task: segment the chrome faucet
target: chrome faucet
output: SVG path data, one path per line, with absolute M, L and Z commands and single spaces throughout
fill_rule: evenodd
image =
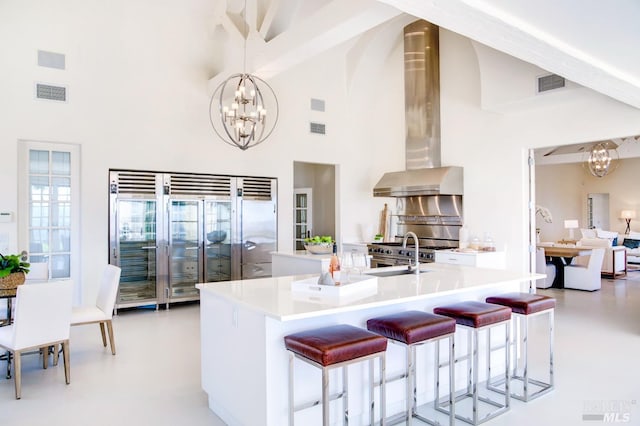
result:
M 415 274 L 419 274 L 419 243 L 417 235 L 413 232 L 409 231 L 404 236 L 402 245 L 403 249 L 406 249 L 407 242 L 409 237 L 413 237 L 415 244 L 415 270 L 413 271 Z M 412 264 L 410 259 L 409 262 L 409 271 L 412 271 Z

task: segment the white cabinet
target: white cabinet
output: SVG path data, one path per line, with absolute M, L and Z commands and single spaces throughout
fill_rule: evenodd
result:
M 479 267 L 483 268 L 502 269 L 506 268 L 505 252 L 458 252 L 450 250 L 439 250 L 435 252 L 435 262 L 460 265 Z

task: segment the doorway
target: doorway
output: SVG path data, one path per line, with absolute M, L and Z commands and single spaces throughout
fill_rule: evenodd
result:
M 309 203 L 308 220 L 305 224 L 304 233 L 311 236 L 318 235 L 325 235 L 332 236 L 334 240 L 338 240 L 336 233 L 336 166 L 332 164 L 326 164 L 302 162 L 294 162 L 294 195 L 303 190 L 310 195 Z M 298 234 L 299 229 L 294 228 L 294 246 L 297 251 L 300 241 Z M 294 227 L 297 221 L 296 211 L 294 211 Z M 294 210 L 297 202 L 294 198 Z

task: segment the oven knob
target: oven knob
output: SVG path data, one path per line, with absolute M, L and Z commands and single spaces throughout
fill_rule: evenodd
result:
M 398 255 L 403 255 L 406 253 L 402 250 L 399 250 L 398 253 Z
M 426 257 L 426 254 L 425 253 L 421 253 L 420 252 L 419 257 L 424 258 Z
M 413 251 L 409 251 L 405 254 L 409 257 L 411 257 L 415 254 L 414 253 Z
M 386 250 L 385 253 L 390 255 L 391 253 L 392 255 L 392 250 Z

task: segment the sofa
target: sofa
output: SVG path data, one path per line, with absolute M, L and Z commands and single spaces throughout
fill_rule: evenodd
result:
M 605 231 L 596 232 L 595 237 L 590 236 L 581 238 L 575 245 L 579 247 L 605 248 L 605 252 L 600 275 L 613 278 L 627 275 L 627 248 L 621 245 L 613 245 L 617 239 L 617 233 L 613 233 Z M 574 261 L 584 266 L 589 260 L 579 257 Z
M 625 247 L 627 256 L 627 263 L 636 263 L 640 264 L 640 232 L 634 232 L 632 231 L 624 237 L 622 244 Z

